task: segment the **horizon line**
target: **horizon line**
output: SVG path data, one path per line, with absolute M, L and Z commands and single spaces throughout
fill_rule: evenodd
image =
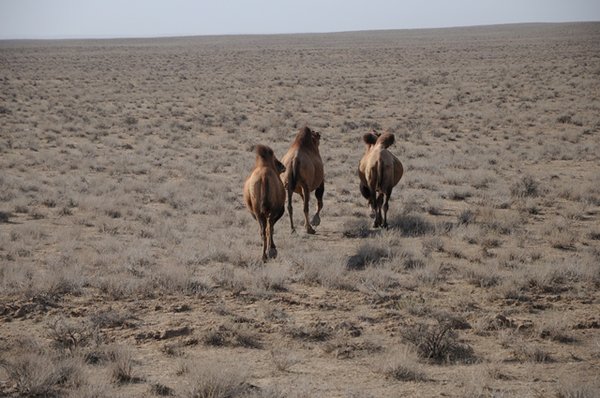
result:
M 341 34 L 368 32 L 398 31 L 439 30 L 471 28 L 494 27 L 524 25 L 558 25 L 575 24 L 600 23 L 600 20 L 575 20 L 571 21 L 515 22 L 488 24 L 456 25 L 427 27 L 399 28 L 388 28 L 323 31 L 289 32 L 261 33 L 224 33 L 206 34 L 180 33 L 152 35 L 100 35 L 78 36 L 42 36 L 3 38 L 0 37 L 0 41 L 49 41 L 94 40 L 129 40 L 162 39 L 214 37 L 253 36 L 271 36 Z

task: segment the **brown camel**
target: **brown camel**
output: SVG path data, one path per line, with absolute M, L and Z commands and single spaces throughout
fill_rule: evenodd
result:
M 402 164 L 388 149 L 395 141 L 394 135 L 390 133 L 379 134 L 373 131 L 364 135 L 363 139 L 367 146 L 365 153 L 360 161 L 358 172 L 360 180 L 360 190 L 362 195 L 367 199 L 372 211 L 372 215 L 375 219 L 373 226 L 387 228 L 387 214 L 389 207 L 389 201 L 393 189 L 399 182 L 403 174 L 403 168 Z M 383 218 L 382 215 L 382 205 L 383 207 Z
M 273 232 L 274 224 L 280 219 L 284 212 L 285 206 L 285 191 L 282 183 L 280 179 L 279 174 L 285 171 L 285 167 L 275 156 L 273 151 L 269 146 L 259 145 L 256 148 L 256 163 L 253 171 L 245 182 L 243 194 L 245 203 L 252 215 L 259 223 L 261 236 L 263 241 L 263 247 L 262 258 L 264 262 L 269 258 L 276 258 L 277 254 L 277 250 L 273 238 Z
M 321 223 L 319 214 L 323 206 L 324 184 L 324 176 L 323 165 L 319 151 L 320 133 L 313 131 L 307 127 L 303 127 L 298 132 L 293 143 L 288 151 L 282 159 L 287 171 L 281 176 L 287 193 L 287 209 L 289 214 L 291 230 L 295 232 L 293 220 L 292 197 L 294 192 L 298 193 L 302 197 L 304 204 L 304 213 L 306 232 L 310 234 L 316 233 L 312 226 L 317 226 Z M 315 195 L 317 200 L 317 210 L 310 224 L 308 219 L 309 205 L 309 199 L 311 191 L 315 191 Z

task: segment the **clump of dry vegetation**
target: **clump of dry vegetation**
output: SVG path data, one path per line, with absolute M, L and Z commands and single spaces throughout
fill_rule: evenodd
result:
M 208 37 L 97 41 L 0 42 L 0 170 L 0 396 L 38 396 L 107 397 L 120 396 L 247 397 L 412 396 L 536 396 L 585 397 L 598 396 L 600 285 L 600 158 L 600 72 L 595 61 L 600 35 L 598 22 L 310 35 Z M 326 182 L 322 220 L 316 235 L 290 234 L 287 216 L 275 228 L 279 257 L 265 264 L 261 263 L 256 224 L 244 208 L 240 189 L 254 162 L 253 146 L 268 143 L 280 157 L 299 128 L 306 125 L 320 131 Z M 395 133 L 396 143 L 390 149 L 404 164 L 405 174 L 391 197 L 388 230 L 373 230 L 365 198 L 360 195 L 356 170 L 364 149 L 360 137 L 371 128 Z

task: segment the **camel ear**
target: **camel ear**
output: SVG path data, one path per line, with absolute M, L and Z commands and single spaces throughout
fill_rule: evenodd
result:
M 372 132 L 370 132 L 363 135 L 363 141 L 368 145 L 374 145 L 377 141 L 378 137 Z
M 395 138 L 394 134 L 390 133 L 384 133 L 378 138 L 377 142 L 381 144 L 384 148 L 387 148 L 394 144 L 395 140 Z

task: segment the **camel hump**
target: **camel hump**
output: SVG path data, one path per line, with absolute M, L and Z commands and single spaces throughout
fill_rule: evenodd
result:
M 387 148 L 394 144 L 395 140 L 395 138 L 394 134 L 390 133 L 384 133 L 377 139 L 377 143 L 382 145 L 385 148 Z

